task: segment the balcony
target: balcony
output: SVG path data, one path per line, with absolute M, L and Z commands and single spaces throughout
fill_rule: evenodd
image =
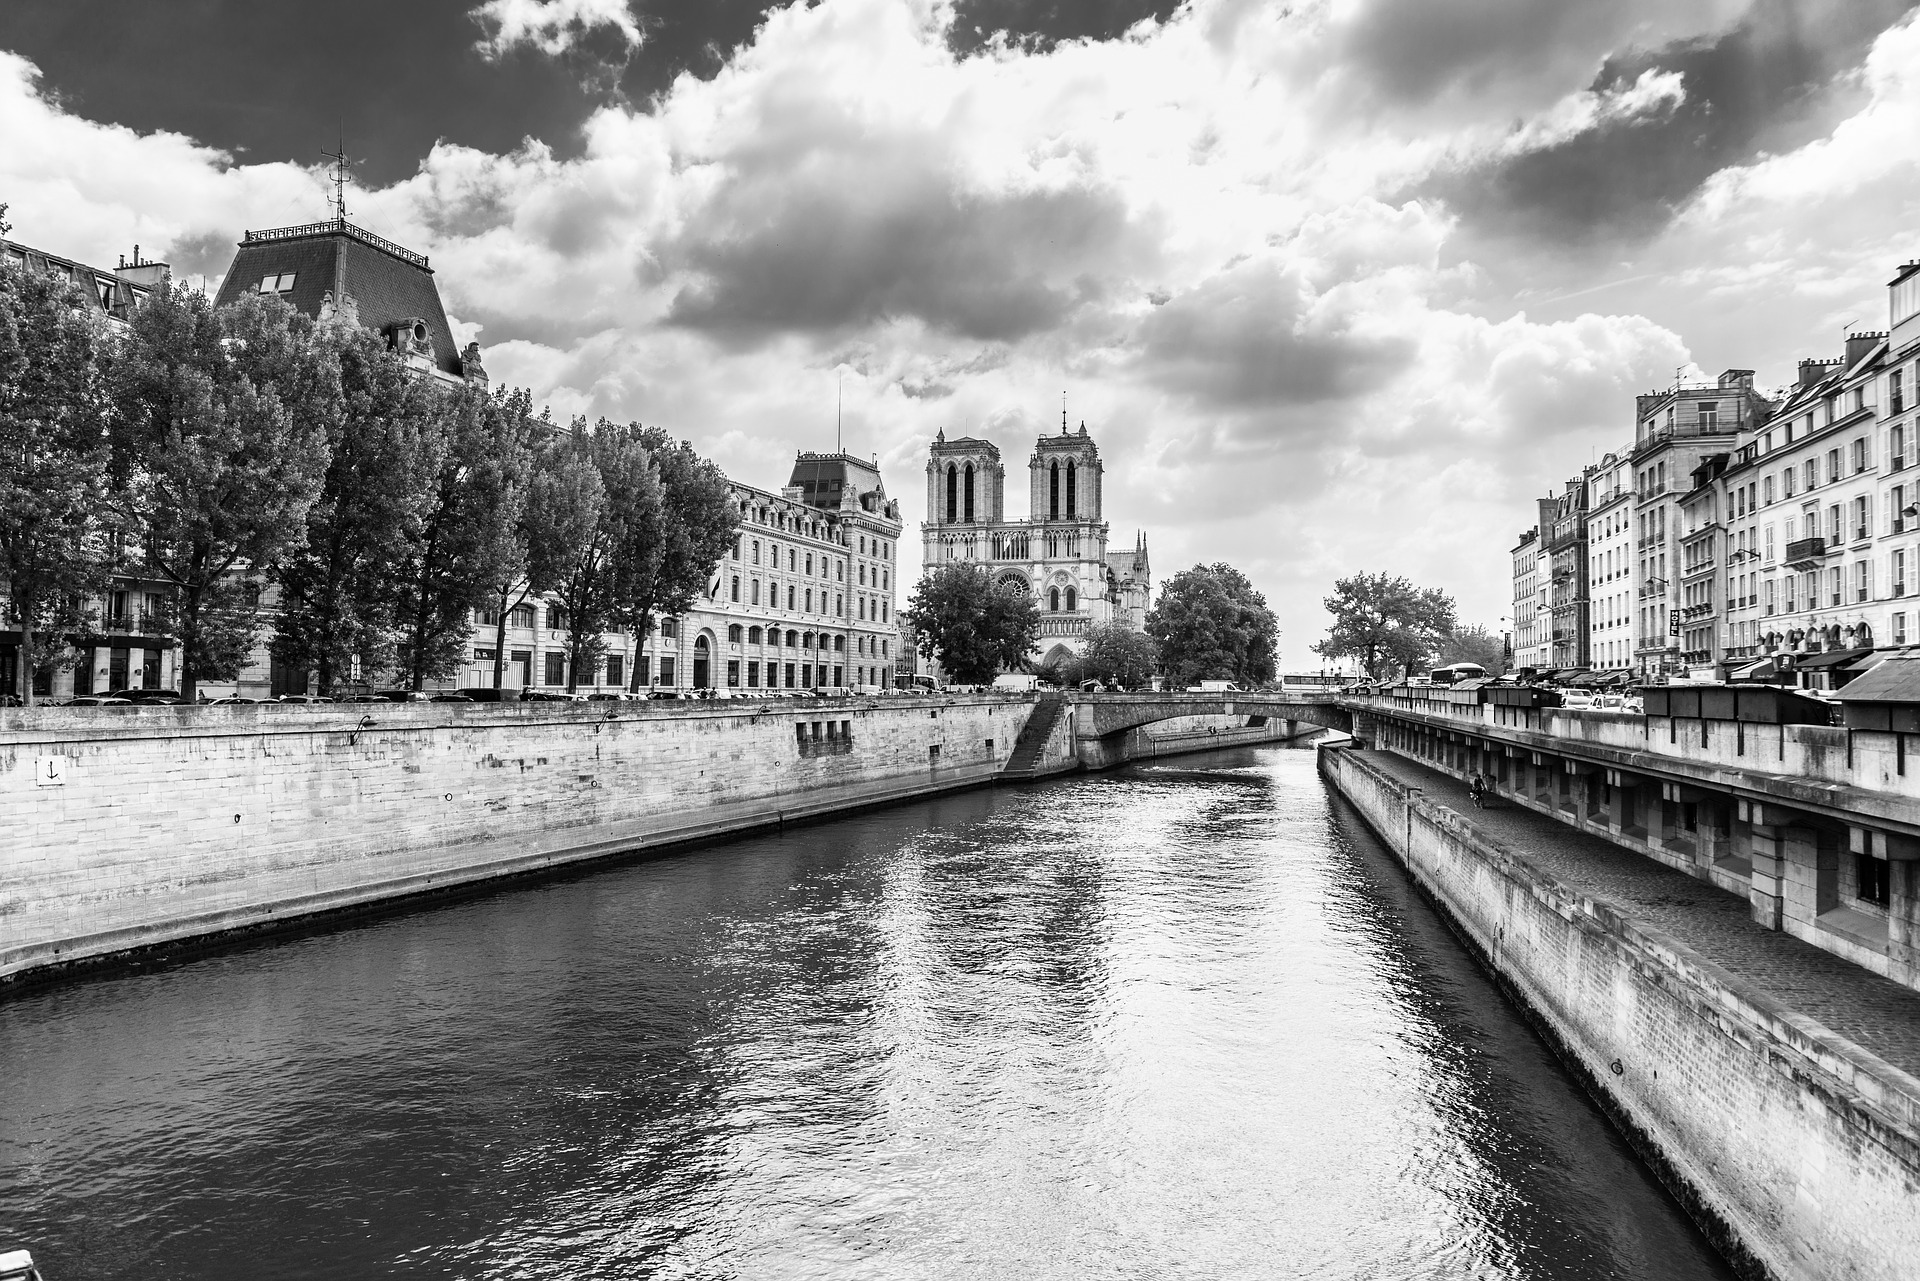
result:
M 1827 555 L 1827 543 L 1823 537 L 1816 536 L 1792 541 L 1786 545 L 1784 563 L 1788 569 L 1802 571 L 1817 568 Z

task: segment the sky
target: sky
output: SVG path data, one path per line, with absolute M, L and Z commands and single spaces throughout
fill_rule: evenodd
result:
M 904 511 L 903 580 L 916 571 L 927 445 L 937 432 L 984 435 L 1001 446 L 1017 516 L 1030 441 L 1066 413 L 1100 444 L 1113 546 L 1146 531 L 1157 577 L 1220 560 L 1246 571 L 1281 618 L 1283 668 L 1309 670 L 1336 577 L 1386 571 L 1453 594 L 1463 620 L 1500 630 L 1510 608 L 1509 547 L 1534 521 L 1533 502 L 1633 436 L 1633 395 L 1739 367 L 1780 388 L 1801 358 L 1837 354 L 1845 332 L 1886 328 L 1886 279 L 1920 251 L 1920 26 L 1909 0 L 829 0 L 783 6 L 732 0 L 422 0 L 266 6 L 254 0 L 8 0 L 0 14 L 0 184 L 15 240 L 108 266 L 133 247 L 215 287 L 242 231 L 326 218 L 325 151 L 342 137 L 357 166 L 352 221 L 428 255 L 459 339 L 480 341 L 492 380 L 526 387 L 555 413 L 659 423 L 743 481 L 777 489 L 796 450 L 834 448 L 837 398 L 846 449 L 875 456 Z

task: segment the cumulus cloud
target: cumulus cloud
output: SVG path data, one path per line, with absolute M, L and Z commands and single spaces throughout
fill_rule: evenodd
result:
M 597 37 L 612 36 L 619 48 L 636 49 L 642 44 L 642 33 L 625 0 L 486 0 L 470 13 L 486 34 L 478 45 L 487 56 L 496 57 L 522 46 L 553 56 L 561 55 Z
M 1301 660 L 1332 576 L 1385 568 L 1458 592 L 1465 616 L 1489 623 L 1505 611 L 1506 550 L 1540 493 L 1631 433 L 1632 398 L 1693 359 L 1714 366 L 1722 333 L 1764 312 L 1754 300 L 1831 274 L 1821 223 L 1880 251 L 1911 230 L 1920 97 L 1913 27 L 1888 29 L 1855 74 L 1872 33 L 1768 35 L 1772 47 L 1823 51 L 1765 84 L 1802 87 L 1812 139 L 1773 134 L 1781 112 L 1756 109 L 1705 172 L 1662 169 L 1694 114 L 1724 112 L 1734 93 L 1714 71 L 1779 14 L 1773 0 L 1518 4 L 1484 0 L 1196 0 L 1184 7 L 1091 4 L 1073 22 L 1131 19 L 1123 38 L 957 41 L 955 23 L 996 9 L 934 0 L 828 0 L 776 9 L 710 79 L 685 76 L 644 106 L 607 100 L 564 155 L 540 139 L 501 152 L 439 144 L 408 179 L 360 196 L 358 220 L 431 256 L 451 313 L 483 342 L 494 379 L 528 386 L 556 411 L 667 424 L 747 481 L 777 487 L 788 449 L 830 447 L 840 391 L 849 448 L 877 456 L 914 522 L 926 443 L 937 430 L 984 432 L 1017 461 L 1033 433 L 1057 426 L 1062 390 L 1109 460 L 1106 506 L 1120 538 L 1147 527 L 1163 573 L 1203 559 L 1243 563 L 1279 609 Z M 212 267 L 241 228 L 307 220 L 320 202 L 316 173 L 293 165 L 246 165 L 189 139 L 88 123 L 45 96 L 22 60 L 0 56 L 0 190 L 23 237 L 86 257 L 135 241 Z M 483 6 L 498 55 L 577 56 L 583 32 L 629 50 L 641 35 L 624 5 L 497 3 Z M 1570 297 L 1631 280 L 1631 289 L 1529 316 L 1502 275 L 1564 223 L 1544 278 Z M 1559 248 L 1645 209 L 1644 258 L 1580 265 Z M 1638 146 L 1662 174 L 1620 207 L 1590 185 L 1625 172 Z M 1779 339 L 1726 354 L 1725 365 L 1786 364 Z M 1775 136 L 1790 142 L 1768 160 L 1746 149 Z M 910 525 L 902 578 L 918 552 Z

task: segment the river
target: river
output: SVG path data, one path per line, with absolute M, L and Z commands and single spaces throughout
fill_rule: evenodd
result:
M 0 1001 L 0 1249 L 31 1246 L 49 1280 L 308 1277 L 879 1278 L 1723 1278 L 1732 1275 L 1681 1212 L 1299 751 L 1267 747 L 1185 757 L 1027 787 L 974 792 L 248 944 L 138 972 L 91 976 Z

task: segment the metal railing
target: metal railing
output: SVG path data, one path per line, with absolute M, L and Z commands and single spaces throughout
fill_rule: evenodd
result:
M 424 269 L 430 269 L 428 257 L 405 248 L 339 218 L 328 221 L 259 231 L 245 230 L 242 243 L 257 243 L 287 240 L 325 234 L 344 234 Z

